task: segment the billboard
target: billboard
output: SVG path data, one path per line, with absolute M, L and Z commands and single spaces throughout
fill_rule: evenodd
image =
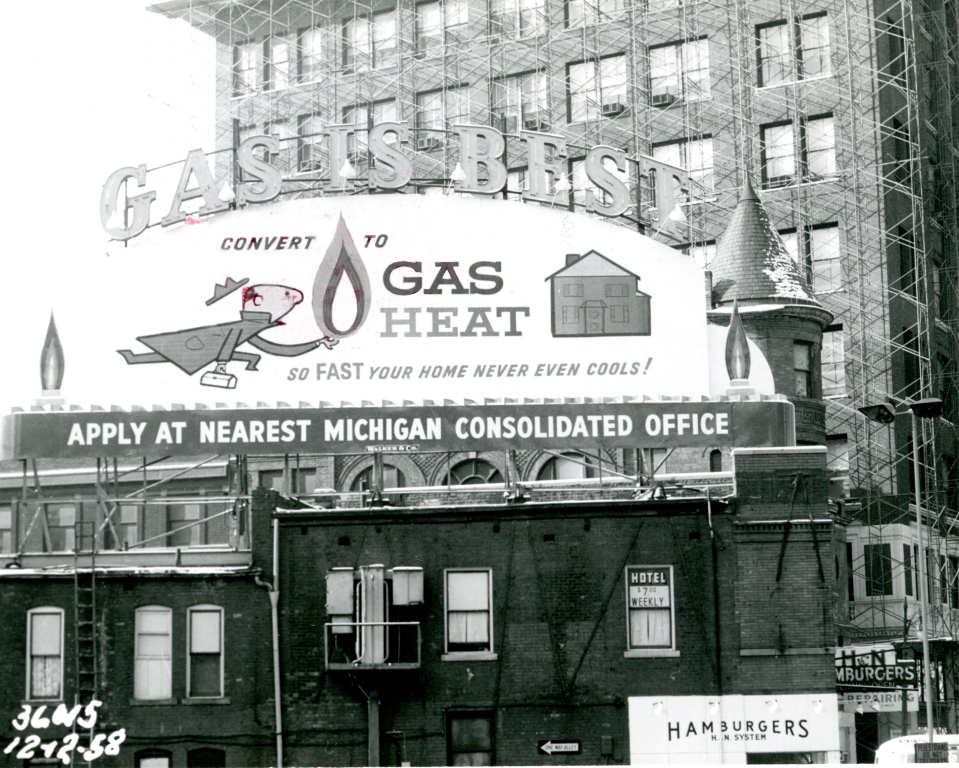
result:
M 49 288 L 66 364 L 62 393 L 69 402 L 124 406 L 178 403 L 353 403 L 388 400 L 399 405 L 426 401 L 536 398 L 701 396 L 710 394 L 703 274 L 692 258 L 628 229 L 588 215 L 482 197 L 444 195 L 382 194 L 328 197 L 270 203 L 197 218 L 170 229 L 151 228 L 130 243 L 112 242 L 104 254 L 86 260 L 84 284 Z

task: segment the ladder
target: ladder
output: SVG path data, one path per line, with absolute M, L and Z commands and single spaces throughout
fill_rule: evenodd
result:
M 75 687 L 74 704 L 86 705 L 98 697 L 98 648 L 96 582 L 96 531 L 94 522 L 78 522 L 75 526 L 74 563 L 75 657 Z M 85 538 L 84 533 L 89 536 L 90 545 L 89 554 L 90 562 L 89 569 L 81 569 L 80 558 Z M 76 755 L 89 745 L 91 734 L 82 734 L 77 749 L 71 755 L 76 762 L 81 761 Z M 74 733 L 77 727 L 74 723 Z

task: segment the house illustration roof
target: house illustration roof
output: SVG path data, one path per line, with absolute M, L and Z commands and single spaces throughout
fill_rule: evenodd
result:
M 735 299 L 742 305 L 771 303 L 820 305 L 813 292 L 802 267 L 791 257 L 747 177 L 739 201 L 719 242 L 715 254 L 707 269 L 712 273 L 713 299 L 716 306 L 730 306 Z
M 566 265 L 546 278 L 547 281 L 561 275 L 565 277 L 594 277 L 627 276 L 640 280 L 639 276 L 622 267 L 595 250 L 591 250 L 575 261 Z

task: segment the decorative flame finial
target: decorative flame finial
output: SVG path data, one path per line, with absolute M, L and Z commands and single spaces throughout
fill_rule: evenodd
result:
M 349 336 L 358 331 L 367 318 L 371 303 L 371 284 L 360 254 L 341 214 L 335 233 L 321 262 L 314 281 L 312 302 L 315 320 L 320 330 L 329 338 L 341 338 Z M 355 301 L 355 313 L 349 327 L 341 328 L 334 323 L 334 301 L 344 275 L 348 278 Z
M 748 394 L 747 389 L 751 392 L 748 382 L 751 364 L 747 338 L 740 314 L 738 310 L 738 301 L 734 300 L 729 326 L 725 350 L 725 361 L 728 375 L 731 381 L 730 393 Z
M 41 354 L 40 368 L 42 389 L 45 397 L 54 396 L 60 390 L 65 368 L 64 355 L 53 315 L 51 311 L 50 321 Z

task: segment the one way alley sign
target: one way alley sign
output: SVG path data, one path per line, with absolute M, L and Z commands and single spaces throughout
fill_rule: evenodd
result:
M 559 754 L 576 755 L 580 754 L 581 748 L 581 742 L 577 740 L 540 740 L 538 743 L 538 753 L 548 755 Z

